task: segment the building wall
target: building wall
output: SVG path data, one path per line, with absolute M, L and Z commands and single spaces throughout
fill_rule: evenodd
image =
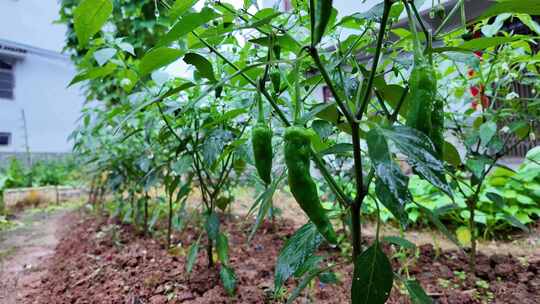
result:
M 32 153 L 63 153 L 71 151 L 72 143 L 68 142 L 67 138 L 74 128 L 84 99 L 79 88 L 67 88 L 68 84 L 76 73 L 75 67 L 70 61 L 68 56 L 60 53 L 64 44 L 65 26 L 53 24 L 58 18 L 58 4 L 56 0 L 1 0 L 0 5 L 0 57 L 8 57 L 17 58 L 14 68 L 15 84 L 13 100 L 4 99 L 0 98 L 0 132 L 11 132 L 11 143 L 7 146 L 0 146 L 0 153 L 16 153 L 25 151 L 25 131 L 22 115 L 23 109 L 26 117 L 26 127 L 28 138 L 28 145 Z M 26 51 L 17 53 L 6 50 L 6 46 L 14 47 Z
M 58 13 L 60 6 L 58 0 L 0 0 L 0 38 L 11 41 L 17 42 L 52 51 L 60 52 L 63 47 L 66 28 L 61 24 L 53 24 L 59 17 Z

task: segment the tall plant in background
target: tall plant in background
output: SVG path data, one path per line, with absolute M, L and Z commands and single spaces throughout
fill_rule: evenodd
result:
M 535 55 L 535 45 L 527 36 L 513 35 L 502 28 L 504 20 L 511 18 L 511 14 L 501 14 L 492 22 L 480 22 L 472 26 L 467 36 L 478 37 L 466 42 L 470 44 L 498 39 L 522 40 L 514 43 L 501 45 L 471 54 L 450 53 L 446 58 L 440 58 L 448 65 L 447 78 L 459 79 L 459 87 L 449 89 L 448 94 L 449 100 L 457 100 L 452 106 L 455 110 L 447 114 L 451 119 L 449 134 L 453 135 L 465 150 L 462 158 L 453 147 L 450 157 L 455 168 L 463 171 L 452 171 L 451 177 L 458 192 L 465 204 L 464 211 L 468 220 L 468 226 L 458 229 L 458 235 L 465 244 L 470 246 L 469 261 L 471 274 L 475 275 L 475 270 L 478 232 L 477 223 L 485 224 L 485 215 L 477 209 L 481 200 L 490 200 L 495 209 L 503 214 L 504 218 L 515 226 L 527 231 L 527 227 L 506 209 L 505 194 L 489 186 L 489 176 L 491 172 L 510 176 L 516 172 L 498 161 L 512 148 L 527 140 L 535 140 L 540 112 L 534 101 L 538 96 L 537 92 L 540 87 L 538 80 L 530 78 L 537 68 L 524 58 L 530 58 Z M 515 92 L 516 85 L 527 85 L 533 96 L 521 96 Z M 520 19 L 533 30 L 539 26 L 526 15 L 517 15 L 516 20 Z M 463 87 L 468 88 L 470 92 L 464 92 Z M 486 35 L 480 38 L 480 32 Z

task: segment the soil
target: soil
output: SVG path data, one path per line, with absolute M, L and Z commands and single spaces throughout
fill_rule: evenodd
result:
M 112 220 L 97 219 L 79 212 L 66 214 L 60 222 L 65 224 L 61 239 L 53 256 L 47 259 L 45 271 L 37 284 L 19 296 L 20 303 L 243 303 L 272 303 L 273 270 L 278 253 L 286 238 L 293 234 L 297 225 L 289 220 L 280 220 L 274 232 L 269 225 L 264 224 L 251 244 L 247 244 L 248 227 L 236 217 L 225 219 L 226 215 L 221 215 L 222 231 L 229 232 L 230 259 L 237 276 L 238 286 L 235 297 L 229 297 L 221 285 L 218 272 L 219 264 L 213 269 L 207 268 L 207 258 L 204 251 L 200 252 L 191 274 L 186 274 L 185 267 L 187 248 L 200 234 L 190 226 L 174 237 L 176 248 L 168 251 L 162 246 L 165 242 L 162 236 L 144 238 L 131 227 Z M 437 303 L 540 303 L 540 253 L 518 257 L 503 252 L 487 256 L 483 254 L 478 255 L 477 279 L 469 280 L 466 275 L 467 261 L 464 253 L 454 250 L 438 250 L 430 244 L 418 246 L 418 257 L 408 260 L 408 272 L 417 279 Z M 335 269 L 340 283 L 328 285 L 317 281 L 308 292 L 303 294 L 295 303 L 348 303 L 348 299 L 352 268 L 349 263 Z M 404 290 L 397 282 L 392 290 L 389 303 L 410 303 Z M 336 262 L 345 261 L 334 248 L 322 247 L 320 254 L 332 254 Z M 387 244 L 384 249 L 390 257 L 394 254 L 396 249 Z M 394 257 L 392 263 L 395 271 L 399 271 L 399 261 Z M 291 291 L 297 283 L 290 279 L 286 286 Z
M 58 232 L 67 224 L 65 215 L 68 211 L 58 211 L 54 213 L 44 212 L 32 212 L 22 213 L 14 219 L 21 223 L 22 227 L 16 229 L 8 232 L 0 233 L 0 303 L 15 303 L 17 298 L 22 298 L 35 287 L 40 286 L 41 279 L 46 273 L 45 260 L 54 254 L 57 245 L 59 240 L 58 236 Z

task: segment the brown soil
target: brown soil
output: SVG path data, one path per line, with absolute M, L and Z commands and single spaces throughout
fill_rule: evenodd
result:
M 0 247 L 0 303 L 15 303 L 17 298 L 23 297 L 34 288 L 40 285 L 41 279 L 46 272 L 46 268 L 44 262 L 48 257 L 53 255 L 59 240 L 58 234 L 67 223 L 68 218 L 63 216 L 67 213 L 62 211 L 51 214 L 46 212 L 30 213 L 25 213 L 16 218 L 19 221 L 24 222 L 23 227 L 1 234 Z
M 110 221 L 100 220 L 80 214 L 70 214 L 63 222 L 72 224 L 67 226 L 54 255 L 48 260 L 47 271 L 41 278 L 40 284 L 20 298 L 22 303 L 271 303 L 270 297 L 273 284 L 273 271 L 276 257 L 285 239 L 295 231 L 295 224 L 290 221 L 280 221 L 276 231 L 270 231 L 269 226 L 263 226 L 251 244 L 246 244 L 247 229 L 236 219 L 222 219 L 222 230 L 229 233 L 231 264 L 238 276 L 238 287 L 235 297 L 228 297 L 220 283 L 217 269 L 208 269 L 205 252 L 201 250 L 191 276 L 185 272 L 185 257 L 189 244 L 198 237 L 198 231 L 188 228 L 174 239 L 184 245 L 169 253 L 163 248 L 163 238 L 143 238 L 130 227 Z M 504 253 L 488 256 L 482 254 L 478 257 L 477 280 L 467 280 L 464 275 L 467 263 L 464 255 L 458 251 L 446 250 L 439 253 L 430 245 L 421 245 L 418 258 L 409 260 L 408 272 L 417 278 L 432 297 L 439 303 L 540 303 L 540 253 L 518 258 Z M 336 285 L 328 285 L 318 282 L 295 303 L 348 303 L 351 269 L 350 265 L 336 269 L 340 283 Z M 404 291 L 399 285 L 395 283 L 389 303 L 409 303 Z M 321 253 L 339 256 L 338 252 L 329 248 L 321 248 Z M 400 263 L 393 257 L 392 262 L 396 272 Z M 389 246 L 385 246 L 388 255 L 392 255 L 395 251 Z M 288 287 L 290 291 L 297 283 L 290 280 Z

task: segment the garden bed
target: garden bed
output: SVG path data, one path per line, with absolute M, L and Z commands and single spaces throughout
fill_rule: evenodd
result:
M 164 248 L 164 240 L 159 238 L 143 238 L 130 227 L 112 221 L 100 220 L 84 215 L 75 215 L 56 249 L 56 253 L 48 262 L 46 273 L 37 287 L 20 302 L 25 303 L 272 303 L 273 273 L 276 259 L 285 239 L 293 234 L 295 227 L 291 222 L 281 221 L 275 232 L 264 225 L 250 245 L 246 244 L 247 232 L 240 221 L 232 219 L 223 222 L 223 231 L 229 231 L 230 261 L 239 279 L 235 297 L 228 297 L 220 282 L 218 270 L 207 268 L 206 251 L 200 253 L 190 276 L 185 270 L 187 248 L 200 232 L 187 228 L 173 239 L 184 244 L 168 252 Z M 440 303 L 540 303 L 540 255 L 515 257 L 502 253 L 490 256 L 478 255 L 477 280 L 467 280 L 467 259 L 462 253 L 452 250 L 439 252 L 430 245 L 424 245 L 419 248 L 419 255 L 409 267 L 410 274 L 418 279 L 429 294 Z M 337 269 L 339 284 L 329 285 L 318 282 L 308 291 L 313 303 L 348 303 L 352 265 L 348 265 Z M 388 303 L 409 303 L 408 296 L 395 284 Z M 385 245 L 384 249 L 390 257 L 394 249 Z M 296 286 L 297 282 L 288 281 L 289 292 Z M 398 271 L 399 263 L 396 259 L 392 259 L 394 270 Z M 304 295 L 296 303 L 306 303 Z M 331 251 L 329 247 L 322 247 L 321 251 Z

